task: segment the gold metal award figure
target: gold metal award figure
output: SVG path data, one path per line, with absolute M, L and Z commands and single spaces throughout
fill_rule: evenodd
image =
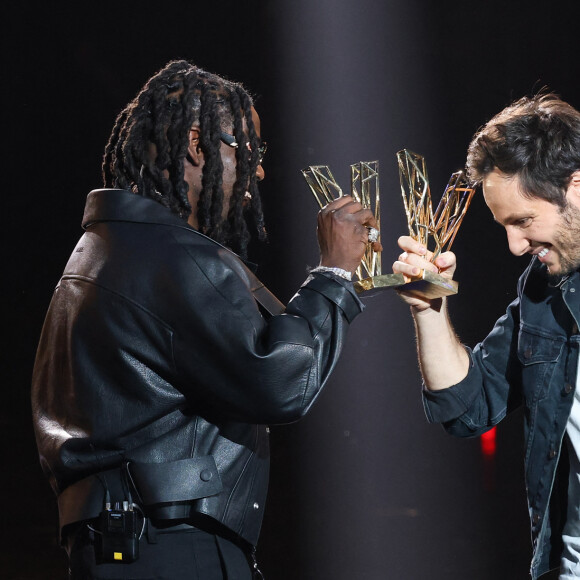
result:
M 475 188 L 467 184 L 464 173 L 460 171 L 453 173 L 434 213 L 425 161 L 423 157 L 405 149 L 397 153 L 401 189 L 410 236 L 432 251 L 431 263 L 443 252 L 450 249 L 475 192 Z M 412 278 L 398 289 L 426 298 L 434 298 L 454 294 L 459 290 L 457 282 L 423 269 L 418 276 Z M 434 247 L 428 248 L 431 239 Z

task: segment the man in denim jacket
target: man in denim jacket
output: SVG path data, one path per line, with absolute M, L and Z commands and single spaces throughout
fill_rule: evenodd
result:
M 410 305 L 416 328 L 428 421 L 443 423 L 449 433 L 463 437 L 477 436 L 493 427 L 518 405 L 524 404 L 525 470 L 533 543 L 532 578 L 580 579 L 580 394 L 577 385 L 580 313 L 580 113 L 554 95 L 546 94 L 516 101 L 489 121 L 474 137 L 468 150 L 467 169 L 469 178 L 482 185 L 484 198 L 496 221 L 506 228 L 510 251 L 515 255 L 532 254 L 532 260 L 518 283 L 518 296 L 485 339 L 472 350 L 462 345 L 452 329 L 444 299 L 425 300 L 400 292 L 403 299 Z M 441 254 L 432 265 L 428 249 L 408 236 L 398 240 L 403 251 L 392 270 L 412 277 L 424 268 L 451 277 L 456 269 L 455 256 L 449 252 Z

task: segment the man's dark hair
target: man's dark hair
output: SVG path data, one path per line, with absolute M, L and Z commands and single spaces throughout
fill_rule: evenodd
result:
M 187 197 L 188 186 L 184 178 L 184 163 L 187 153 L 190 129 L 196 121 L 200 127 L 200 145 L 205 161 L 202 174 L 202 187 L 197 210 L 198 225 L 201 232 L 219 242 L 227 245 L 245 257 L 250 236 L 243 213 L 244 194 L 249 191 L 251 195 L 251 210 L 261 240 L 266 238 L 260 198 L 258 192 L 256 172 L 259 162 L 258 150 L 260 143 L 251 116 L 252 98 L 242 85 L 205 71 L 184 60 L 170 62 L 150 79 L 138 94 L 118 116 L 106 147 L 102 166 L 104 186 L 131 190 L 135 193 L 156 200 L 187 221 L 192 209 Z M 232 127 L 237 143 L 244 144 L 249 137 L 250 149 L 241 146 L 236 148 L 236 179 L 233 188 L 227 220 L 222 220 L 223 194 L 222 181 L 223 167 L 220 151 L 222 131 Z M 248 135 L 244 136 L 243 123 L 245 119 Z
M 565 194 L 573 173 L 580 169 L 580 113 L 553 93 L 545 93 L 519 99 L 496 115 L 476 133 L 469 146 L 466 167 L 467 177 L 477 184 L 496 168 L 506 175 L 519 177 L 523 195 L 542 198 L 563 208 L 566 204 Z

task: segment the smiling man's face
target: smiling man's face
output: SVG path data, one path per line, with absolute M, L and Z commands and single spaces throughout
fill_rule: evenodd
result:
M 566 195 L 566 206 L 562 208 L 541 198 L 524 196 L 517 176 L 508 176 L 496 169 L 484 178 L 483 185 L 484 198 L 496 221 L 504 227 L 507 233 L 509 249 L 514 255 L 533 254 L 546 266 L 551 276 L 564 276 L 580 267 L 580 172 L 575 172 L 572 176 Z

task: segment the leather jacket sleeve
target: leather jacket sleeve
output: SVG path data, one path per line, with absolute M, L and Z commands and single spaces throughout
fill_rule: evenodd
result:
M 190 400 L 206 405 L 228 418 L 259 423 L 284 423 L 296 420 L 305 414 L 317 397 L 335 365 L 341 350 L 350 321 L 363 309 L 350 283 L 343 283 L 334 277 L 316 273 L 310 276 L 289 302 L 284 313 L 272 317 L 264 316 L 244 283 L 236 273 L 215 260 L 208 261 L 203 252 L 197 252 L 192 258 L 199 270 L 193 295 L 188 300 L 189 309 L 179 321 L 174 333 L 174 355 L 181 382 L 179 387 Z

